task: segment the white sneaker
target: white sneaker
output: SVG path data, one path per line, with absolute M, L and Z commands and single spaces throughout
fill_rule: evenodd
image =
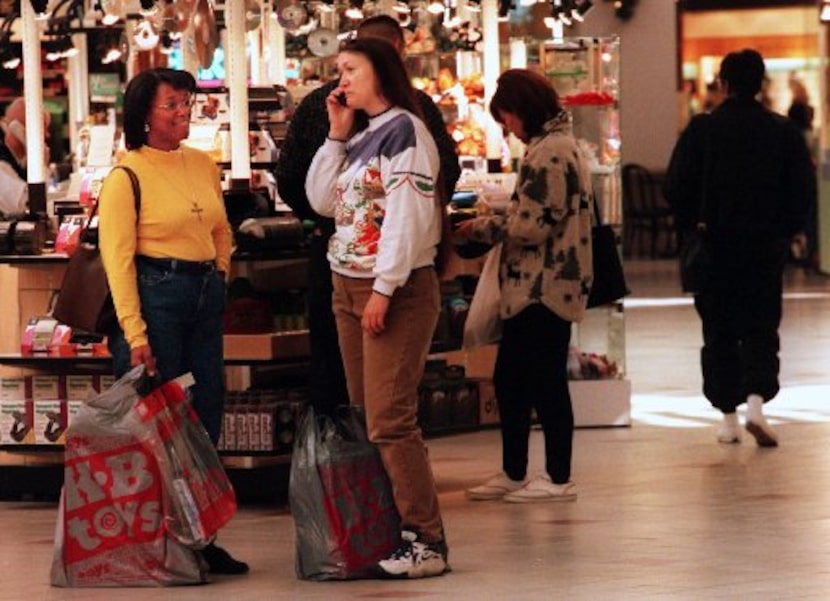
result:
M 534 478 L 523 487 L 504 496 L 503 500 L 507 502 L 516 503 L 548 502 L 565 501 L 572 501 L 576 499 L 577 495 L 575 484 L 572 481 L 564 484 L 554 484 L 546 473 Z
M 409 531 L 401 531 L 402 545 L 388 558 L 377 562 L 382 575 L 389 578 L 418 578 L 439 576 L 448 570 L 447 558 L 447 548 L 444 541 L 429 543 L 420 542 L 416 533 Z
M 718 442 L 729 444 L 741 443 L 741 432 L 739 426 L 728 424 L 723 424 L 717 432 L 717 438 Z
M 507 494 L 520 489 L 528 483 L 528 478 L 518 481 L 510 479 L 503 471 L 497 475 L 491 478 L 481 485 L 471 488 L 466 491 L 467 498 L 473 500 L 496 500 L 501 499 Z

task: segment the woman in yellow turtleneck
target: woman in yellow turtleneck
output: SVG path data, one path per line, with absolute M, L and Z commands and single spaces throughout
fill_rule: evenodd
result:
M 193 405 L 215 445 L 219 438 L 224 400 L 222 319 L 225 301 L 225 274 L 229 268 L 232 235 L 225 211 L 218 168 L 207 154 L 180 144 L 189 135 L 192 95 L 196 88 L 195 79 L 188 72 L 159 68 L 141 72 L 128 83 L 124 98 L 124 134 L 128 151 L 120 164 L 133 170 L 140 184 L 140 208 L 137 214 L 128 172 L 117 168 L 107 178 L 101 192 L 99 206 L 100 247 L 120 326 L 108 335 L 116 376 L 120 376 L 132 367 L 143 363 L 150 374 L 158 372 L 165 381 L 191 371 L 194 377 Z M 249 567 L 213 544 L 203 551 L 212 573 L 245 573 Z

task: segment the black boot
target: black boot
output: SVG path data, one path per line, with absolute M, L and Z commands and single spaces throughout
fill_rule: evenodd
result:
M 238 575 L 244 574 L 249 571 L 249 567 L 247 563 L 235 559 L 225 550 L 214 543 L 211 543 L 201 551 L 203 557 L 207 563 L 211 574 Z

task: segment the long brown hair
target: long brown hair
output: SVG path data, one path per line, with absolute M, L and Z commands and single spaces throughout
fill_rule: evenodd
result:
M 391 43 L 383 39 L 375 37 L 364 37 L 351 40 L 347 42 L 341 47 L 340 52 L 356 53 L 365 56 L 371 64 L 381 89 L 382 96 L 393 106 L 402 108 L 423 119 L 421 111 L 403 61 L 399 53 Z M 368 117 L 363 110 L 358 110 L 355 117 L 356 121 L 356 130 L 360 131 L 368 125 Z

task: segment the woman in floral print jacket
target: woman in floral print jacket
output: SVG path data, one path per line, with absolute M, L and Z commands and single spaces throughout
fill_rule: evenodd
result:
M 489 108 L 494 118 L 527 145 L 513 199 L 506 215 L 489 215 L 462 223 L 455 234 L 477 241 L 503 242 L 500 272 L 503 333 L 495 365 L 494 382 L 499 405 L 503 448 L 503 472 L 467 492 L 469 498 L 478 500 L 499 499 L 514 502 L 574 500 L 577 492 L 570 479 L 573 429 L 573 415 L 567 380 L 567 361 L 572 323 L 582 320 L 592 280 L 591 221 L 593 197 L 589 173 L 572 132 L 570 115 L 562 109 L 556 91 L 544 77 L 524 69 L 510 69 L 501 75 Z M 528 448 L 532 408 L 536 411 L 545 436 L 545 473 L 528 479 Z

